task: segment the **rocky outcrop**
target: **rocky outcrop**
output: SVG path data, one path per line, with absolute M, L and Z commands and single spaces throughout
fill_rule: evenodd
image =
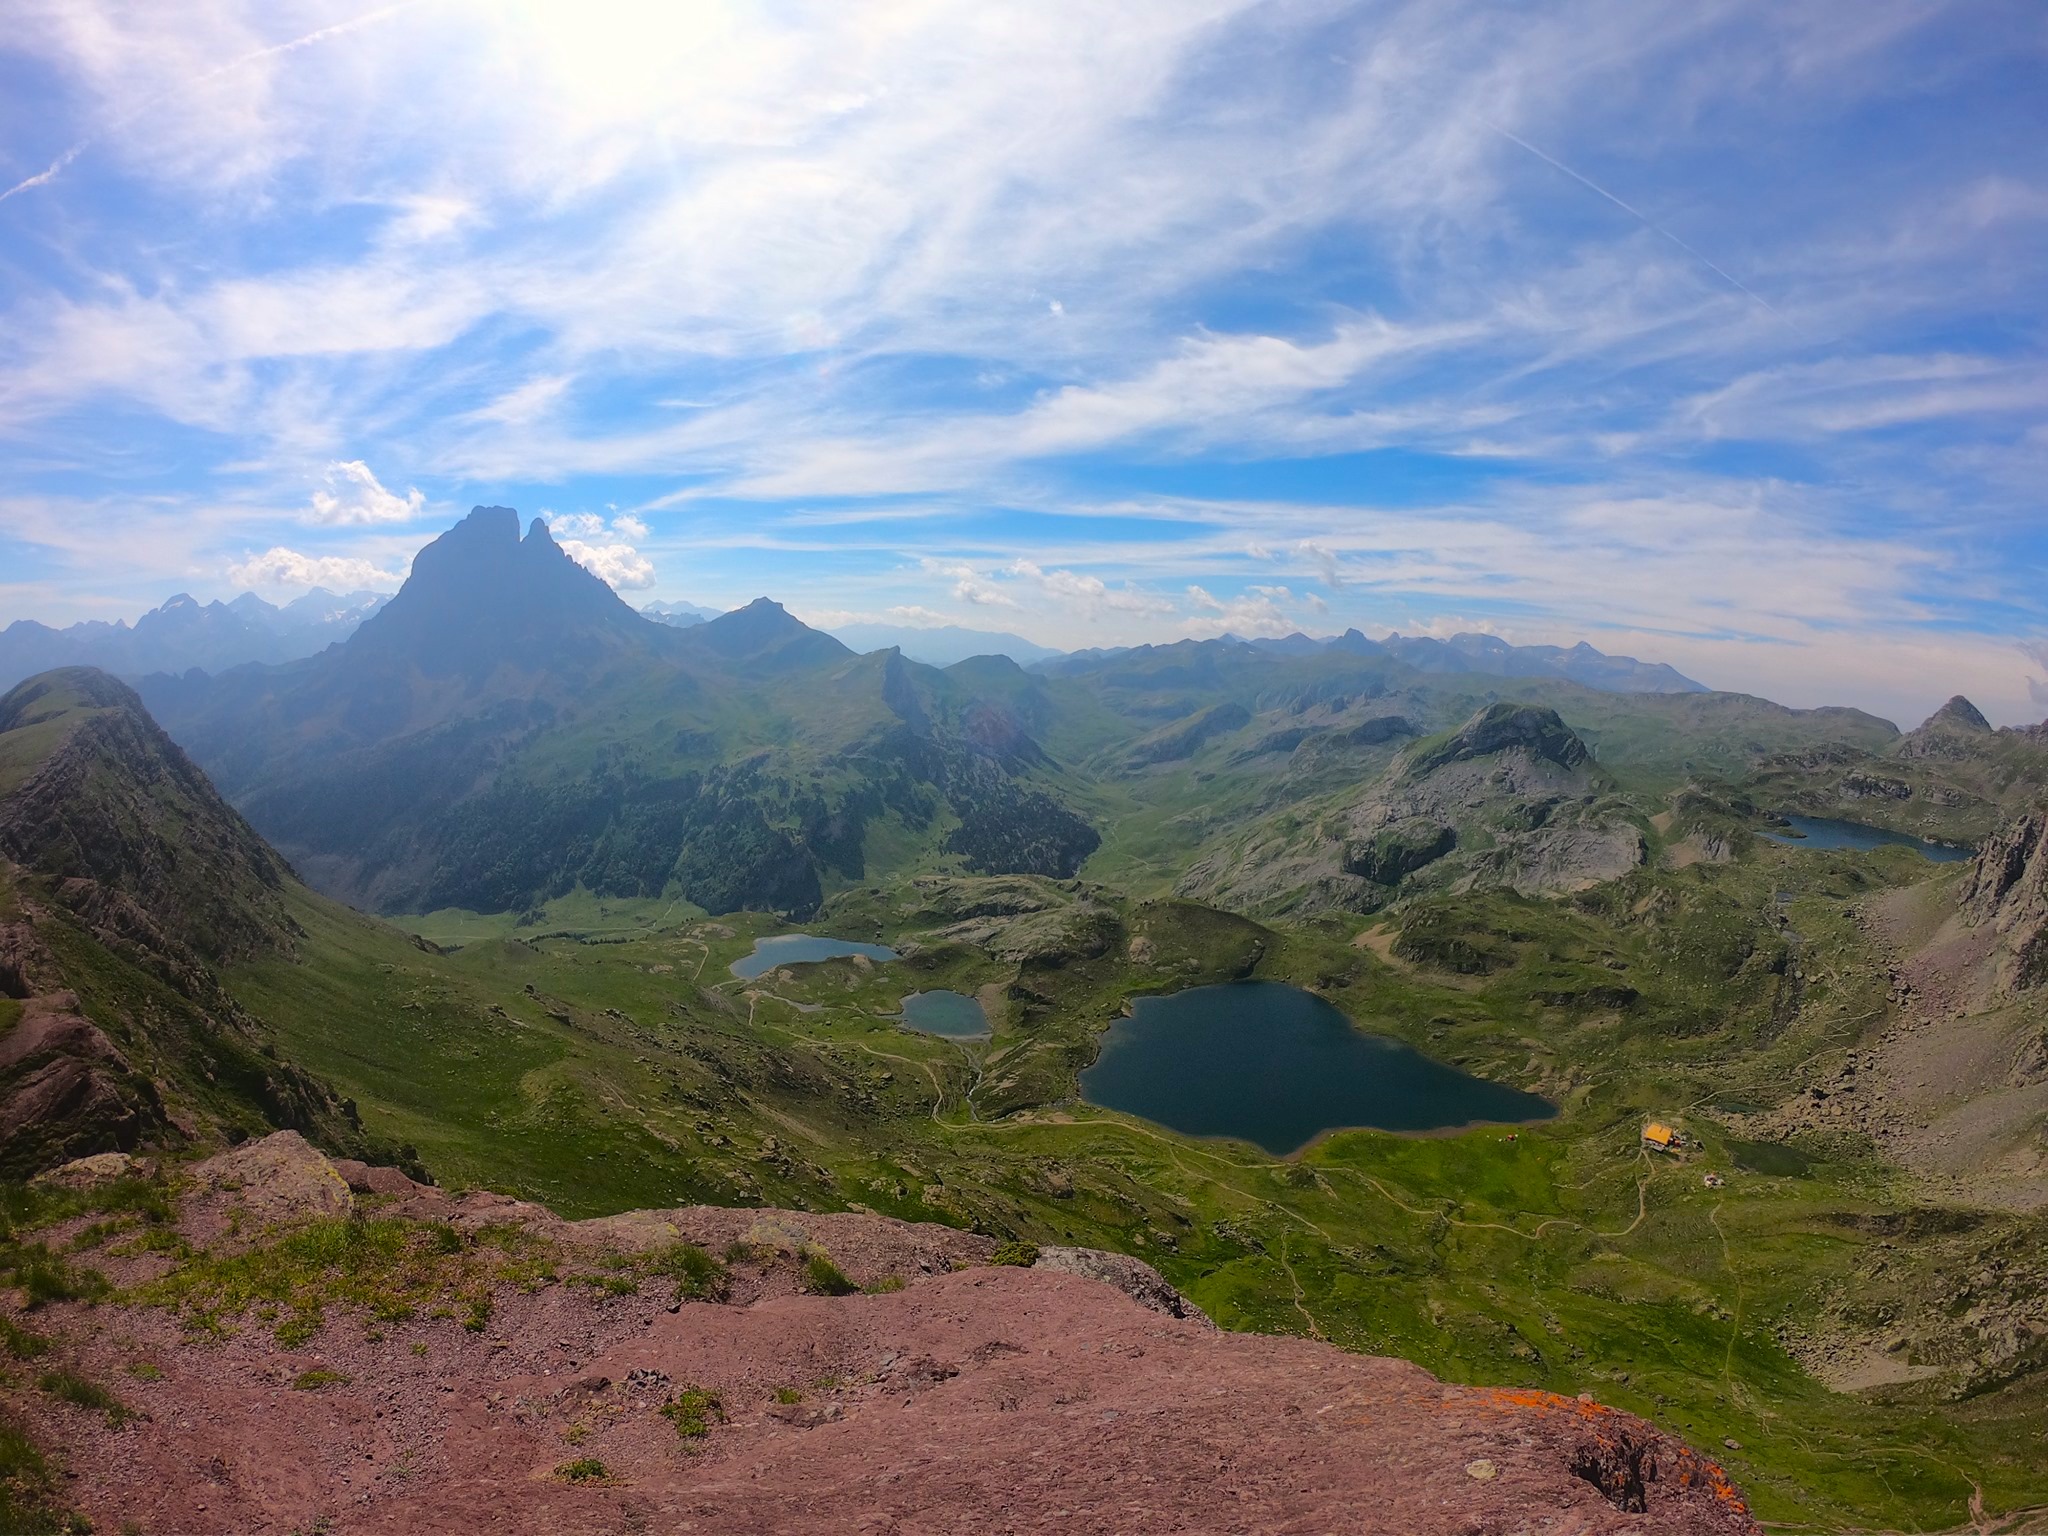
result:
M 1984 844 L 1958 890 L 1958 902 L 1965 919 L 1975 926 L 1989 925 L 1999 938 L 1998 984 L 2008 992 L 2024 991 L 2048 983 L 2048 811 L 2035 811 L 2010 823 Z
M 1963 759 L 1980 752 L 1986 740 L 1995 734 L 1990 723 L 1966 697 L 1954 696 L 1917 728 L 1903 737 L 1894 750 L 1896 756 L 1903 758 Z
M 386 1179 L 391 1196 L 356 1195 L 361 1221 L 328 1221 L 342 1178 L 275 1138 L 199 1169 L 201 1186 L 248 1195 L 276 1167 L 311 1201 L 291 1262 L 332 1251 L 331 1291 L 222 1290 L 268 1269 L 210 1253 L 128 1259 L 159 1296 L 214 1306 L 219 1333 L 201 1338 L 176 1308 L 126 1301 L 40 1314 L 53 1366 L 118 1386 L 126 1418 L 42 1398 L 41 1433 L 68 1451 L 67 1496 L 98 1529 L 384 1532 L 720 1531 L 724 1532 L 1033 1531 L 1100 1533 L 1335 1531 L 1431 1536 L 1544 1529 L 1590 1536 L 1751 1536 L 1758 1528 L 1721 1468 L 1653 1425 L 1580 1397 L 1444 1384 L 1407 1362 L 1354 1355 L 1310 1339 L 1219 1333 L 1145 1264 L 1087 1250 L 1045 1249 L 1031 1268 L 1000 1264 L 989 1237 L 856 1215 L 692 1208 L 569 1223 L 504 1196 L 449 1197 Z M 407 1305 L 368 1310 L 349 1287 L 378 1285 L 380 1256 L 403 1251 Z M 245 1220 L 223 1243 L 284 1242 Z M 161 1284 L 166 1263 L 203 1271 L 188 1283 Z M 692 1264 L 676 1260 L 678 1238 L 699 1244 Z
M 1034 1267 L 1057 1272 L 1079 1275 L 1109 1285 L 1150 1311 L 1211 1327 L 1215 1326 L 1202 1311 L 1169 1284 L 1152 1266 L 1129 1255 L 1078 1247 L 1052 1246 L 1038 1248 Z
M 138 1074 L 109 1038 L 79 1010 L 77 996 L 61 991 L 23 999 L 23 1013 L 0 1040 L 0 1177 L 22 1178 L 54 1164 L 108 1151 L 131 1151 L 164 1123 L 164 1109 L 150 1080 Z
M 1496 703 L 1477 712 L 1456 732 L 1414 743 L 1383 778 L 1362 791 L 1351 805 L 1304 830 L 1291 808 L 1253 831 L 1243 844 L 1192 865 L 1175 892 L 1256 916 L 1303 915 L 1327 909 L 1373 911 L 1417 888 L 1508 888 L 1529 896 L 1575 891 L 1628 873 L 1647 857 L 1647 842 L 1624 806 L 1605 797 L 1613 782 L 1597 765 L 1584 741 L 1549 707 Z
M 1552 708 L 1498 702 L 1483 709 L 1447 739 L 1417 744 L 1402 766 L 1409 777 L 1417 779 L 1450 764 L 1517 750 L 1568 770 L 1589 762 L 1591 754 L 1584 742 Z
M 1343 862 L 1346 872 L 1388 887 L 1451 851 L 1458 844 L 1455 828 L 1425 817 L 1413 817 L 1382 827 L 1371 837 L 1348 846 Z

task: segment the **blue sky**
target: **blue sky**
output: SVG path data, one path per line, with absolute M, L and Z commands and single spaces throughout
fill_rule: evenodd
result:
M 2033 0 L 1348 5 L 1162 0 L 720 6 L 646 0 L 417 0 L 410 4 L 0 0 L 0 620 L 130 616 L 168 595 L 394 586 L 416 547 L 478 501 L 539 514 L 628 597 L 730 605 L 767 592 L 809 619 L 967 623 L 1070 648 L 1223 633 L 1486 630 L 1664 659 L 1716 685 L 1915 718 L 1960 689 L 2002 723 L 2048 713 L 2048 11 Z

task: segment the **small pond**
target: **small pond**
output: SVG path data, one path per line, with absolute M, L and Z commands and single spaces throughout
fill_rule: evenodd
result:
M 1484 1123 L 1524 1123 L 1551 1118 L 1556 1108 L 1542 1097 L 1475 1077 L 1389 1038 L 1363 1033 L 1327 1001 L 1302 989 L 1272 982 L 1235 982 L 1134 1001 L 1132 1014 L 1111 1025 L 1097 1061 L 1080 1075 L 1086 1101 L 1154 1121 L 1184 1134 L 1245 1139 L 1276 1155 L 1292 1154 L 1326 1131 L 1360 1127 L 1402 1132 L 1440 1131 Z
M 858 955 L 881 961 L 896 960 L 897 952 L 885 946 L 805 934 L 789 934 L 757 939 L 752 953 L 734 962 L 729 969 L 734 976 L 751 980 L 780 965 L 813 962 Z
M 978 1000 L 969 995 L 947 990 L 912 993 L 902 1000 L 902 1020 L 908 1027 L 929 1034 L 959 1039 L 987 1037 L 991 1032 L 987 1016 Z
M 1789 814 L 1784 819 L 1788 825 L 1787 831 L 1763 830 L 1761 836 L 1784 845 L 1818 849 L 1867 851 L 1888 846 L 1902 846 L 1917 849 L 1924 857 L 1935 862 L 1955 862 L 1973 857 L 1973 850 L 1924 840 L 1911 835 L 1851 822 Z
M 1726 1144 L 1739 1169 L 1771 1176 L 1806 1179 L 1812 1177 L 1813 1161 L 1808 1155 L 1786 1144 L 1729 1139 Z

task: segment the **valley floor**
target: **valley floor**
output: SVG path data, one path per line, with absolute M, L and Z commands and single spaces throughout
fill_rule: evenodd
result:
M 1920 1173 L 1881 1131 L 1916 1113 L 1901 1093 L 1881 1125 L 1787 1107 L 1847 1100 L 1827 1086 L 1906 1026 L 1877 936 L 1905 865 L 1801 852 L 1645 874 L 1571 904 L 1485 896 L 1384 924 L 1267 928 L 1186 902 L 1140 901 L 1076 882 L 938 880 L 842 896 L 813 928 L 897 946 L 900 962 L 831 961 L 738 981 L 726 969 L 769 925 L 579 900 L 569 916 L 484 935 L 476 918 L 421 925 L 466 947 L 438 955 L 325 905 L 300 913 L 321 962 L 247 967 L 234 983 L 292 1053 L 358 1099 L 366 1121 L 455 1184 L 499 1188 L 580 1215 L 696 1201 L 865 1211 L 1145 1255 L 1227 1329 L 1298 1335 L 1415 1361 L 1450 1380 L 1597 1395 L 1722 1455 L 1774 1527 L 1938 1530 L 2048 1504 L 2039 1330 L 2041 1214 Z M 1543 1126 L 1416 1138 L 1347 1131 L 1288 1159 L 1177 1135 L 1078 1101 L 1072 1078 L 1130 995 L 1247 974 L 1310 985 L 1360 1021 L 1479 1073 L 1550 1093 L 1564 1113 Z M 996 1024 L 989 1042 L 945 1041 L 900 1027 L 901 995 L 937 986 L 981 994 Z M 1675 1119 L 1693 1139 L 1683 1159 L 1639 1151 L 1637 1131 L 1651 1114 Z M 1484 969 L 1458 973 L 1435 958 L 1466 944 L 1500 948 Z

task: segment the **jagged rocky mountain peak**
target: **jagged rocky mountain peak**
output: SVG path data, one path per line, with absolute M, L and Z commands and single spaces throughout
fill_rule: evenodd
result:
M 508 507 L 481 506 L 420 551 L 400 592 L 355 632 L 346 647 L 355 656 L 403 657 L 431 675 L 461 672 L 479 675 L 504 662 L 528 669 L 619 645 L 651 644 L 663 629 L 637 613 L 602 580 L 578 564 L 553 540 L 543 521 L 535 519 L 522 540 L 519 513 Z
M 1921 725 L 1923 731 L 1940 727 L 1987 733 L 1993 730 L 1988 720 L 1969 699 L 1960 694 L 1952 697 Z

